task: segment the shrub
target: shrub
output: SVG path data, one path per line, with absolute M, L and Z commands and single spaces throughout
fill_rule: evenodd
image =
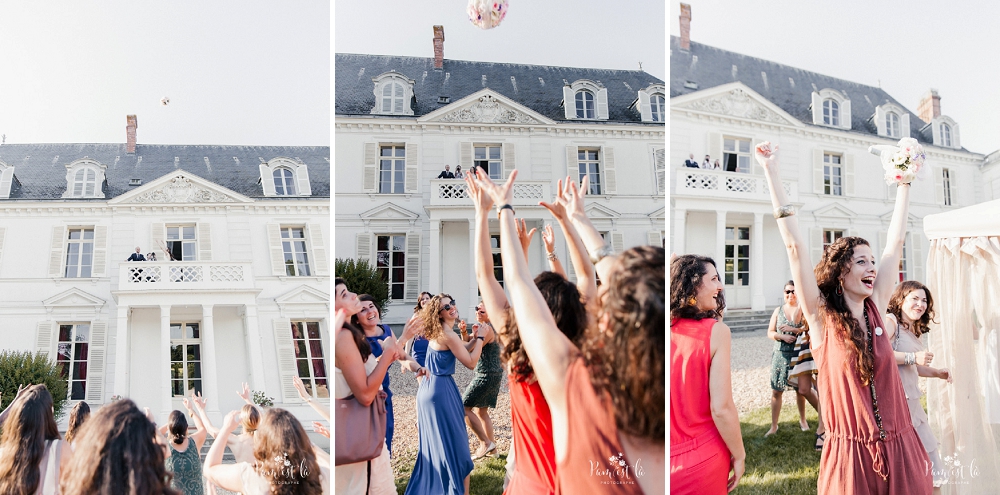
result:
M 335 262 L 335 272 L 336 276 L 344 279 L 349 290 L 357 294 L 368 294 L 372 296 L 383 320 L 388 312 L 387 307 L 389 300 L 388 284 L 382 278 L 378 270 L 365 260 L 343 259 L 337 258 Z
M 5 409 L 15 398 L 19 385 L 44 384 L 52 396 L 54 407 L 55 416 L 58 421 L 62 417 L 67 399 L 67 381 L 61 374 L 57 365 L 50 358 L 28 352 L 2 351 L 0 355 L 0 400 L 0 409 Z
M 273 401 L 273 397 L 268 397 L 264 391 L 253 391 L 252 401 L 257 405 L 261 407 L 272 407 L 274 403 Z

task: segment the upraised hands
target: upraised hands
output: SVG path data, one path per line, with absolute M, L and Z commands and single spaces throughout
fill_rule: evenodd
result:
M 331 437 L 329 429 L 321 423 L 314 421 L 312 424 L 314 432 L 315 432 L 327 438 Z
M 533 228 L 529 231 L 527 231 L 526 223 L 524 219 L 516 220 L 515 218 L 515 226 L 520 243 L 526 259 L 528 258 L 529 247 L 531 242 L 532 237 L 537 230 L 537 228 Z
M 482 324 L 484 325 L 478 325 L 478 327 L 476 333 L 476 337 L 480 337 L 481 336 L 485 338 L 489 335 L 489 325 Z
M 300 377 L 294 375 L 293 380 L 293 385 L 298 393 L 301 399 L 307 401 L 311 400 L 311 396 L 306 390 L 303 382 Z
M 245 381 L 242 385 L 242 390 L 236 392 L 238 396 L 244 400 L 248 404 L 253 405 L 250 388 Z
M 487 194 L 483 190 L 476 182 L 475 173 L 469 173 L 464 178 L 467 185 L 467 190 L 470 197 L 473 201 L 475 208 L 478 213 L 487 213 L 493 205 L 493 199 Z
M 555 238 L 554 231 L 551 224 L 546 224 L 542 232 L 542 238 L 544 245 L 545 250 L 547 254 L 555 252 Z
M 518 173 L 516 169 L 512 171 L 507 181 L 502 185 L 498 185 L 493 182 L 485 171 L 481 168 L 477 168 L 476 173 L 477 177 L 474 182 L 478 184 L 479 188 L 489 196 L 494 204 L 498 204 L 502 205 L 511 203 L 513 199 L 513 184 Z
M 201 396 L 201 391 L 196 394 L 192 390 L 192 403 L 195 407 L 197 409 L 204 411 L 207 404 L 207 400 Z
M 232 433 L 235 430 L 238 424 L 238 420 L 237 419 L 239 414 L 239 410 L 233 410 L 226 414 L 223 420 L 220 432 Z
M 778 164 L 778 146 L 774 145 L 772 146 L 770 142 L 766 141 L 756 145 L 755 150 L 755 157 L 757 161 L 766 171 L 775 170 Z

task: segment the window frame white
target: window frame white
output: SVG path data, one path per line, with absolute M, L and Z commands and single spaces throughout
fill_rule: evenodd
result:
M 722 140 L 723 145 L 722 154 L 721 171 L 727 171 L 727 167 L 729 160 L 728 155 L 734 155 L 736 158 L 736 168 L 733 172 L 749 174 L 753 173 L 753 162 L 752 157 L 753 147 L 752 139 L 742 137 L 727 135 L 723 135 Z M 747 151 L 741 151 L 740 143 L 747 143 Z M 730 140 L 733 144 L 733 150 L 727 150 L 727 144 Z M 745 169 L 741 170 L 740 163 L 741 161 L 745 162 Z
M 574 95 L 574 105 L 576 117 L 577 119 L 586 120 L 592 120 L 596 119 L 596 96 L 592 91 L 584 89 L 577 91 Z M 588 95 L 590 99 L 588 103 L 587 99 Z
M 604 175 L 601 152 L 603 151 L 598 147 L 592 147 L 580 146 L 577 150 L 577 168 L 579 173 L 577 178 L 578 184 L 582 183 L 583 178 L 585 174 L 590 178 L 589 183 L 589 189 L 586 195 L 600 195 L 604 194 L 605 185 L 603 181 Z M 589 153 L 594 153 L 594 159 L 589 158 Z M 593 165 L 596 170 L 592 172 L 590 165 Z M 582 171 L 580 169 L 586 166 Z
M 822 114 L 823 118 L 823 124 L 835 127 L 840 127 L 840 105 L 834 98 L 828 98 L 823 100 Z
M 86 158 L 74 161 L 66 165 L 67 172 L 66 177 L 67 187 L 62 197 L 67 198 L 79 199 L 88 198 L 105 198 L 103 186 L 106 179 L 105 174 L 106 166 L 96 161 Z M 78 179 L 78 174 L 83 174 L 82 180 Z
M 825 252 L 826 248 L 830 246 L 834 242 L 838 239 L 846 236 L 846 230 L 842 229 L 822 229 L 822 236 L 823 240 L 821 253 Z
M 898 115 L 894 112 L 887 112 L 885 118 L 886 134 L 888 137 L 897 138 L 899 137 L 900 127 L 900 119 Z
M 277 166 L 272 171 L 272 176 L 275 187 L 275 196 L 297 196 L 297 191 L 295 173 L 288 166 Z
M 411 103 L 414 95 L 413 88 L 415 81 L 396 71 L 390 71 L 371 78 L 374 84 L 373 91 L 375 99 L 370 113 L 374 115 L 414 115 Z M 390 93 L 389 97 L 391 104 L 387 112 L 384 106 L 385 91 L 388 87 Z M 401 100 L 399 106 L 397 100 Z
M 260 175 L 260 182 L 264 197 L 306 197 L 311 196 L 311 186 L 309 178 L 307 165 L 299 160 L 286 157 L 277 157 L 259 165 Z M 283 168 L 289 170 L 292 174 L 292 181 L 295 190 L 290 194 L 286 187 L 282 194 L 278 193 L 275 186 L 275 175 L 276 171 Z
M 473 154 L 472 161 L 474 169 L 480 167 L 482 162 L 486 162 L 486 169 L 492 180 L 499 181 L 503 179 L 504 172 L 503 171 L 504 162 L 503 157 L 503 145 L 499 143 L 473 143 L 472 148 Z M 477 158 L 477 152 L 482 148 L 484 158 Z M 497 158 L 492 158 L 492 150 L 496 150 Z
M 63 278 L 93 278 L 94 264 L 94 253 L 96 233 L 95 227 L 67 227 L 65 237 L 66 249 L 63 270 Z M 84 264 L 83 261 L 87 246 L 89 244 L 90 252 L 90 264 Z M 71 257 L 74 255 L 73 250 L 73 246 L 79 246 L 76 256 L 76 264 L 71 264 Z M 79 232 L 81 236 L 77 239 L 73 238 L 73 232 Z M 70 274 L 70 269 L 75 269 L 75 274 Z M 88 231 L 90 235 L 89 240 L 87 236 Z M 86 274 L 84 274 L 86 268 Z
M 410 267 L 407 266 L 407 233 L 376 233 L 374 236 L 374 249 L 375 257 L 373 265 L 380 273 L 386 273 L 382 280 L 388 284 L 390 301 L 406 301 L 406 277 L 407 271 Z M 388 260 L 386 266 L 380 266 L 379 261 L 380 253 L 388 253 Z M 393 253 L 401 253 L 402 261 L 402 266 L 397 266 L 393 260 Z M 379 239 L 383 237 L 388 238 L 387 249 L 380 249 Z M 392 240 L 397 237 L 402 239 L 401 249 L 394 249 L 395 245 Z M 393 270 L 397 270 L 402 268 L 402 275 L 396 280 Z M 395 286 L 399 286 L 400 297 L 393 297 Z
M 843 198 L 845 185 L 844 181 L 845 177 L 844 162 L 844 158 L 841 154 L 829 152 L 824 152 L 823 157 L 823 174 L 824 190 L 823 194 L 829 196 L 839 196 Z M 834 178 L 839 179 L 839 184 L 834 184 Z M 838 159 L 837 163 L 832 162 L 834 157 Z M 835 169 L 838 173 L 834 174 Z M 835 192 L 839 189 L 839 192 Z
M 378 150 L 376 175 L 376 194 L 405 194 L 406 190 L 405 186 L 406 180 L 406 145 L 401 143 L 379 143 Z M 383 174 L 389 172 L 389 190 L 384 192 L 383 187 L 386 183 L 383 179 Z M 389 170 L 383 170 L 383 166 L 387 161 L 389 165 Z M 389 155 L 383 155 L 384 151 L 388 149 L 390 153 Z M 396 181 L 397 174 L 401 172 L 402 176 Z M 399 151 L 403 155 L 397 155 Z
M 944 206 L 953 206 L 953 199 L 951 183 L 952 179 L 950 169 L 946 167 L 942 167 L 941 170 L 942 192 L 943 202 Z
M 90 359 L 92 324 L 88 322 L 56 322 L 56 364 L 64 375 L 63 378 L 67 380 L 67 399 L 77 401 L 86 400 L 87 387 L 90 373 Z M 83 363 L 84 376 L 80 378 L 74 376 L 77 369 L 74 364 Z M 82 390 L 79 397 L 74 397 L 74 383 L 82 383 Z M 64 355 L 61 351 L 63 344 L 69 344 L 69 354 L 68 359 L 61 359 Z M 78 340 L 80 326 L 86 326 L 86 340 Z M 62 331 L 64 326 L 69 326 L 69 340 L 62 340 Z M 84 352 L 86 355 L 81 359 L 77 352 L 77 345 L 86 345 Z
M 825 88 L 813 92 L 811 99 L 813 124 L 847 130 L 852 129 L 851 101 L 843 93 L 831 88 Z M 832 104 L 828 102 L 836 103 L 837 111 L 835 122 L 832 113 L 829 111 Z
M 309 249 L 308 233 L 305 226 L 299 226 L 281 225 L 280 230 L 282 249 L 282 253 L 284 257 L 286 271 L 285 276 L 314 276 Z M 300 233 L 302 237 L 293 237 L 296 230 Z M 298 255 L 302 256 L 301 261 Z
M 301 380 L 312 397 L 318 399 L 330 399 L 330 369 L 327 350 L 321 322 L 313 319 L 297 319 L 293 318 L 290 322 L 289 331 L 291 335 L 296 374 Z M 321 360 L 326 376 L 322 377 L 315 376 L 313 363 Z M 299 322 L 304 330 L 303 339 L 296 339 L 294 327 Z M 306 361 L 309 376 L 303 376 L 300 367 L 300 361 Z M 325 381 L 326 395 L 320 395 L 320 388 L 317 384 L 318 379 Z M 321 356 L 317 358 L 313 353 L 312 342 L 318 343 Z M 309 325 L 315 325 L 316 339 L 309 336 Z M 305 357 L 300 357 L 298 343 L 305 341 L 302 347 L 305 351 Z
M 952 147 L 952 127 L 947 123 L 943 122 L 939 124 L 942 146 L 947 147 Z
M 164 241 L 170 249 L 170 257 L 179 261 L 198 261 L 198 231 L 197 224 L 191 223 L 179 223 L 177 224 L 166 224 L 164 234 Z M 174 249 L 178 243 L 180 246 L 180 258 L 177 257 L 177 253 Z M 172 230 L 176 230 L 177 237 L 172 239 Z M 190 257 L 185 257 L 188 255 L 184 252 L 190 247 Z M 192 237 L 186 237 L 189 228 Z
M 653 93 L 650 96 L 651 122 L 665 122 L 665 96 L 661 93 Z
M 607 88 L 601 83 L 587 79 L 582 79 L 571 82 L 572 83 L 563 87 L 563 103 L 566 120 L 608 120 L 609 116 L 609 109 Z M 578 116 L 577 109 L 577 96 L 583 91 L 589 92 L 593 97 L 593 116 L 588 118 L 585 106 L 584 117 Z
M 892 139 L 910 138 L 910 115 L 907 110 L 891 102 L 887 102 L 876 107 L 872 121 L 875 126 L 878 135 Z M 894 126 L 890 125 L 890 115 L 895 114 L 896 119 Z
M 204 348 L 202 340 L 202 327 L 201 322 L 193 321 L 171 321 L 169 325 L 170 337 L 170 377 L 172 398 L 187 396 L 192 389 L 189 385 L 197 380 L 198 384 L 194 390 L 203 394 L 205 385 L 204 366 Z M 197 346 L 198 359 L 189 361 L 187 352 L 188 346 Z M 187 337 L 184 329 L 193 326 L 197 328 L 197 337 Z M 188 376 L 188 364 L 196 364 L 198 377 Z M 181 361 L 175 361 L 173 354 L 174 346 L 181 346 Z M 173 372 L 175 363 L 181 363 L 181 378 L 176 378 Z M 179 381 L 182 385 L 183 395 L 174 395 L 175 382 Z M 172 334 L 174 326 L 179 326 L 180 335 L 177 339 Z

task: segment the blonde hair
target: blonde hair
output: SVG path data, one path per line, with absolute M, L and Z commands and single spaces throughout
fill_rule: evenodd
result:
M 247 434 L 253 435 L 257 429 L 261 419 L 260 413 L 256 407 L 250 404 L 245 404 L 241 409 L 240 416 L 240 420 L 244 433 Z

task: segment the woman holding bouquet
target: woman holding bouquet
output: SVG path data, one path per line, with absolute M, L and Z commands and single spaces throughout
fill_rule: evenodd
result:
M 868 242 L 860 237 L 845 237 L 837 240 L 825 250 L 819 264 L 812 270 L 807 245 L 802 239 L 795 213 L 781 186 L 776 148 L 766 142 L 756 146 L 755 155 L 767 178 L 776 220 L 786 247 L 799 304 L 808 323 L 813 356 L 824 379 L 819 386 L 827 437 L 821 458 L 818 488 L 819 494 L 930 494 L 932 490 L 931 474 L 925 468 L 928 458 L 913 427 L 892 349 L 882 319 L 894 286 L 905 233 L 910 189 L 909 182 L 900 180 L 894 210 L 887 235 L 887 245 L 878 263 Z

